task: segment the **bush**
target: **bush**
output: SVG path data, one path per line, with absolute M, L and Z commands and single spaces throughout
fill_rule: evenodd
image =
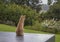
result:
M 39 23 L 39 21 L 35 21 L 33 25 L 31 26 L 26 27 L 26 29 L 30 29 L 34 30 L 47 32 L 52 33 L 60 33 L 60 21 L 54 21 L 54 19 L 50 20 L 44 20 L 44 21 Z
M 17 25 L 19 19 L 21 15 L 26 15 L 25 25 L 32 25 L 33 22 L 31 21 L 34 20 L 37 13 L 35 12 L 37 11 L 32 10 L 30 7 L 24 6 L 13 4 L 0 4 L 0 21 L 1 19 L 0 23 L 10 24 L 15 25 Z
M 31 26 L 29 26 L 25 29 L 29 29 L 39 31 L 41 30 L 41 26 L 39 22 L 40 21 L 34 21 L 33 25 Z
M 46 20 L 42 22 L 42 27 L 43 27 L 42 31 L 51 32 L 52 33 L 56 33 L 60 32 L 60 21 L 48 20 Z

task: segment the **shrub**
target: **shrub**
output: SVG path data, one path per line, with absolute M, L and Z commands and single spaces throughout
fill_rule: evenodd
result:
M 60 21 L 48 20 L 46 20 L 42 22 L 42 25 L 43 29 L 42 30 L 47 32 L 56 33 L 60 32 Z
M 34 21 L 33 26 L 32 24 L 31 28 L 27 28 L 29 29 L 36 30 L 36 31 L 40 31 L 41 30 L 41 26 L 39 22 L 40 21 Z
M 34 22 L 31 21 L 34 20 L 37 13 L 35 13 L 37 12 L 33 10 L 29 7 L 21 5 L 23 6 L 19 5 L 13 4 L 0 4 L 0 21 L 1 19 L 0 23 L 10 24 L 14 25 L 17 25 L 19 19 L 21 15 L 26 15 L 25 25 L 30 25 Z M 9 21 L 9 22 L 8 23 L 8 21 Z

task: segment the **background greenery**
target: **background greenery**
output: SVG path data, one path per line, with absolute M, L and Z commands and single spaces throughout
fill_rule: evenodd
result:
M 52 33 L 56 33 L 56 42 L 60 42 L 60 0 L 56 0 L 59 2 L 52 4 L 54 5 L 51 5 L 49 10 L 45 13 L 43 13 L 39 14 L 39 13 L 41 9 L 41 5 L 37 5 L 39 6 L 35 5 L 38 4 L 39 2 L 39 0 L 34 0 L 30 1 L 33 3 L 31 4 L 29 4 L 29 0 L 7 0 L 9 1 L 5 0 L 0 0 L 0 31 L 9 32 L 15 32 L 16 27 L 19 19 L 21 15 L 26 15 L 25 26 L 24 32 L 32 33 L 48 33 L 46 32 Z M 51 1 L 49 0 L 48 4 L 50 5 Z M 6 24 L 8 25 L 3 25 Z M 36 4 L 34 4 L 35 2 Z M 44 32 L 42 32 L 42 31 L 43 31 Z
M 25 25 L 27 28 L 26 29 L 36 30 L 36 31 L 45 31 L 45 32 L 50 32 L 50 33 L 60 33 L 60 0 L 57 0 L 58 2 L 53 4 L 53 5 L 50 6 L 50 9 L 46 13 L 41 13 L 40 15 L 39 12 L 41 10 L 41 5 L 36 6 L 36 4 L 40 3 L 38 2 L 39 0 L 36 1 L 36 0 L 32 0 L 31 2 L 32 2 L 32 4 L 29 4 L 29 0 L 18 0 L 16 1 L 16 0 L 9 0 L 7 1 L 7 0 L 0 0 L 0 22 L 1 24 L 8 24 L 8 25 L 17 26 L 18 21 L 21 15 L 26 15 Z M 50 3 L 47 4 L 49 4 L 52 3 L 49 1 Z M 40 8 L 38 8 L 38 6 L 39 6 Z M 38 9 L 40 9 L 38 12 Z M 33 3 L 36 3 L 36 4 Z M 36 7 L 36 8 L 35 8 Z M 37 10 L 36 10 L 37 9 Z M 28 26 L 28 27 L 27 27 Z M 29 28 L 28 28 L 29 27 Z

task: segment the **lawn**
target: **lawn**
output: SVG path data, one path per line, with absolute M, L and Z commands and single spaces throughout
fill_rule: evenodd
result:
M 15 32 L 16 28 L 15 26 L 11 26 L 2 24 L 0 24 L 0 31 L 9 32 Z M 42 33 L 46 34 L 46 32 L 36 31 L 34 30 L 24 29 L 24 32 L 27 33 L 37 33 L 44 34 Z M 56 34 L 56 42 L 60 42 L 60 34 Z
M 15 26 L 3 25 L 5 24 L 0 24 L 0 31 L 9 32 L 15 32 L 16 28 Z M 29 33 L 42 33 L 40 34 L 45 33 L 47 32 L 36 31 L 34 30 L 24 29 L 24 32 Z

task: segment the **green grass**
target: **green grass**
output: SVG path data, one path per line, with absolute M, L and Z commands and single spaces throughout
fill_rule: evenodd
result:
M 15 32 L 16 28 L 15 26 L 10 26 L 2 24 L 0 24 L 0 31 L 9 32 Z M 24 29 L 24 32 L 29 33 L 46 33 L 44 32 L 38 31 L 26 29 Z
M 16 28 L 15 26 L 11 26 L 2 24 L 0 24 L 0 31 L 9 32 L 15 32 Z M 27 33 L 38 33 L 43 34 L 44 33 L 45 34 L 47 32 L 38 31 L 26 29 L 24 29 L 24 32 Z M 56 34 L 56 42 L 60 42 L 60 34 Z
M 60 42 L 60 34 L 56 34 L 56 42 Z

